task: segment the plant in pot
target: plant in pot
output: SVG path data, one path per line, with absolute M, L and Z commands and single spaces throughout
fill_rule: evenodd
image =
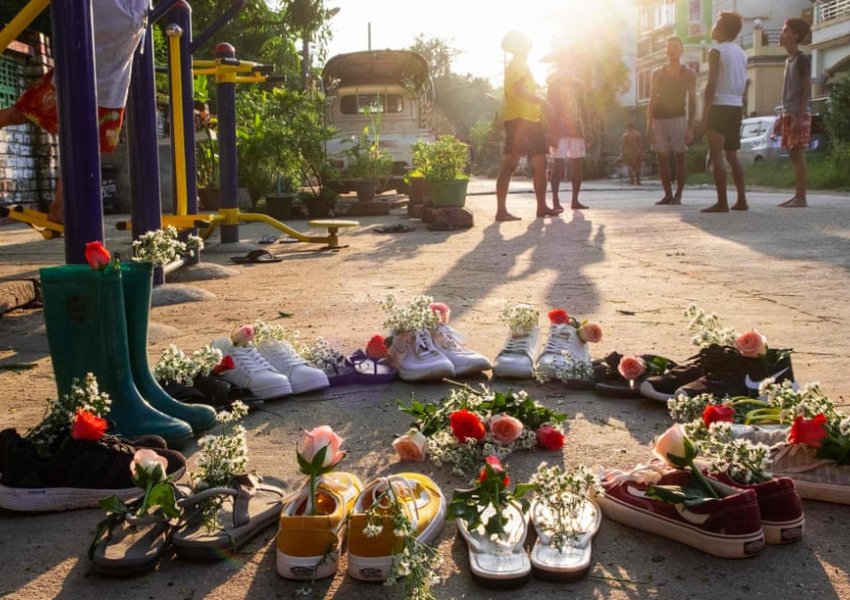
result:
M 347 175 L 356 179 L 354 185 L 359 201 L 366 202 L 373 200 L 378 189 L 391 173 L 393 164 L 392 158 L 387 152 L 380 149 L 378 139 L 370 140 L 367 127 L 358 139 L 352 141 L 352 146 L 345 151 L 347 162 L 345 171 Z
M 422 174 L 425 180 L 424 198 L 426 203 L 437 207 L 464 207 L 469 178 L 465 171 L 468 160 L 468 146 L 451 135 L 442 135 L 435 142 L 429 143 L 420 142 L 414 148 L 414 162 L 416 167 Z

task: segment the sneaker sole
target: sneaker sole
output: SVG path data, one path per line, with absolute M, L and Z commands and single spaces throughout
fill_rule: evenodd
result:
M 668 399 L 669 399 L 675 396 L 672 394 L 662 393 L 655 390 L 650 383 L 646 381 L 640 384 L 639 390 L 642 396 L 651 399 L 666 403 Z
M 451 369 L 440 367 L 426 370 L 410 370 L 403 368 L 399 368 L 399 378 L 405 381 L 411 382 L 427 380 L 441 380 L 439 379 L 454 377 L 455 373 L 453 368 Z
M 605 495 L 601 495 L 597 500 L 606 517 L 625 525 L 679 542 L 711 555 L 723 558 L 748 558 L 758 555 L 764 547 L 765 537 L 762 530 L 748 534 L 734 535 L 723 535 L 706 532 L 695 527 L 671 520 L 651 512 L 642 510 Z
M 290 379 L 290 385 L 292 390 L 292 394 L 294 395 L 306 393 L 312 391 L 329 387 L 329 383 L 326 376 L 319 376 L 300 383 L 297 385 L 292 384 Z
M 298 581 L 328 578 L 336 575 L 339 559 L 339 551 L 335 550 L 327 555 L 307 557 L 298 557 L 285 554 L 279 550 L 276 550 L 276 566 L 278 575 L 284 578 Z
M 773 522 L 762 520 L 762 527 L 766 544 L 777 545 L 793 543 L 801 539 L 804 531 L 805 517 L 801 515 L 798 519 L 791 521 L 777 522 Z
M 347 569 L 349 576 L 358 580 L 376 582 L 384 581 L 388 578 L 393 562 L 393 556 L 365 557 L 354 554 L 349 549 L 348 556 L 348 565 Z M 444 496 L 441 500 L 440 508 L 434 519 L 423 531 L 419 537 L 421 543 L 428 544 L 439 535 L 445 524 L 446 502 Z
M 534 376 L 533 368 L 530 362 L 525 366 L 511 366 L 496 364 L 492 367 L 493 376 L 500 378 L 523 379 L 532 379 Z
M 252 393 L 258 398 L 264 401 L 285 397 L 293 394 L 292 386 L 288 384 L 285 386 L 281 385 L 266 389 L 251 389 Z
M 794 474 L 788 474 L 776 473 L 775 476 L 787 476 L 794 479 L 795 485 L 800 497 L 806 499 L 847 505 L 850 504 L 850 485 L 844 485 L 824 483 L 816 483 L 794 478 Z

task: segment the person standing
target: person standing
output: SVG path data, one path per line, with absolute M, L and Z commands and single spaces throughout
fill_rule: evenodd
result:
M 662 205 L 680 205 L 686 177 L 686 156 L 687 147 L 693 140 L 693 123 L 696 111 L 696 76 L 693 70 L 681 63 L 684 47 L 681 39 L 675 36 L 668 38 L 666 47 L 667 63 L 653 71 L 651 78 L 650 96 L 647 114 L 647 129 L 651 148 L 656 154 L 664 197 L 655 204 Z M 676 170 L 676 190 L 674 195 L 672 188 L 672 178 L 670 166 L 670 152 L 675 156 Z
M 501 45 L 503 50 L 513 56 L 505 71 L 504 85 L 505 101 L 504 111 L 505 145 L 502 163 L 497 178 L 496 186 L 497 204 L 496 221 L 513 221 L 521 219 L 509 213 L 506 207 L 506 199 L 511 178 L 517 167 L 521 155 L 529 155 L 531 160 L 533 183 L 537 206 L 536 216 L 540 218 L 559 215 L 557 211 L 548 208 L 546 204 L 546 138 L 542 122 L 543 111 L 551 111 L 545 99 L 537 95 L 535 82 L 527 63 L 527 58 L 532 46 L 531 40 L 520 32 L 510 31 L 503 39 Z
M 786 20 L 780 35 L 780 45 L 784 47 L 788 55 L 785 65 L 782 107 L 782 114 L 778 123 L 782 148 L 787 149 L 794 167 L 795 181 L 795 195 L 778 206 L 785 207 L 806 207 L 807 170 L 804 153 L 810 144 L 811 130 L 811 114 L 809 110 L 809 103 L 811 96 L 811 59 L 799 49 L 799 45 L 805 41 L 810 32 L 810 25 L 799 17 Z
M 739 13 L 732 11 L 722 11 L 718 15 L 710 35 L 715 42 L 709 52 L 709 73 L 705 90 L 703 112 L 700 128 L 707 132 L 709 152 L 717 195 L 717 203 L 700 211 L 706 213 L 729 212 L 726 187 L 727 179 L 723 158 L 729 163 L 737 193 L 737 201 L 730 209 L 740 211 L 748 211 L 743 170 L 736 154 L 740 147 L 740 132 L 743 110 L 743 98 L 747 83 L 746 77 L 747 57 L 743 50 L 733 42 L 742 28 L 742 20 Z
M 564 177 L 567 163 L 569 167 L 571 186 L 571 210 L 587 209 L 578 199 L 583 177 L 583 163 L 586 152 L 584 124 L 587 112 L 585 96 L 585 87 L 582 81 L 572 76 L 569 69 L 575 67 L 574 55 L 567 51 L 563 51 L 552 57 L 557 63 L 557 70 L 549 82 L 547 96 L 553 113 L 551 154 L 554 158 L 550 179 L 552 189 L 553 209 L 559 212 L 564 212 L 559 200 L 559 186 Z
M 621 138 L 620 158 L 627 167 L 631 185 L 641 185 L 640 175 L 643 153 L 643 139 L 639 131 L 635 130 L 635 125 L 633 121 L 627 122 L 627 129 Z

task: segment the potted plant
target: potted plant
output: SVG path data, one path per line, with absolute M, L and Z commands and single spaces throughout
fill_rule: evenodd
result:
M 371 201 L 375 196 L 380 185 L 391 174 L 393 163 L 392 158 L 387 152 L 380 149 L 377 133 L 374 140 L 369 140 L 369 128 L 367 127 L 358 139 L 353 140 L 352 146 L 345 151 L 347 159 L 346 174 L 356 179 L 354 185 L 359 201 L 364 202 Z
M 468 183 L 468 176 L 465 171 L 468 159 L 468 146 L 451 135 L 442 135 L 434 143 L 418 142 L 414 147 L 414 163 L 425 179 L 425 203 L 438 207 L 464 207 L 466 195 Z

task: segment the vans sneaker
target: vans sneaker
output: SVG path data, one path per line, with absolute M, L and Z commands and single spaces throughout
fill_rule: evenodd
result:
M 546 344 L 537 359 L 537 367 L 540 373 L 547 379 L 558 379 L 573 384 L 586 384 L 593 387 L 592 379 L 593 373 L 592 360 L 587 344 L 579 336 L 577 329 L 570 324 L 552 323 L 550 328 Z
M 348 572 L 351 577 L 365 581 L 385 581 L 389 575 L 393 565 L 393 555 L 402 551 L 402 539 L 395 535 L 392 517 L 388 509 L 380 508 L 387 504 L 387 499 L 400 501 L 403 511 L 413 526 L 418 542 L 428 544 L 441 532 L 445 521 L 446 500 L 437 484 L 427 477 L 417 473 L 400 473 L 374 480 L 368 484 L 358 498 L 350 520 L 348 546 Z M 377 523 L 370 523 L 366 512 L 379 503 L 378 513 L 386 515 Z
M 455 376 L 466 376 L 478 374 L 491 368 L 490 361 L 484 356 L 465 347 L 463 336 L 451 327 L 441 323 L 436 326 L 431 334 L 437 349 L 452 362 L 455 372 Z
M 316 494 L 317 513 L 313 515 L 310 503 L 309 478 L 297 494 L 284 508 L 280 517 L 280 525 L 276 540 L 276 564 L 278 574 L 283 578 L 298 580 L 310 580 L 331 577 L 336 573 L 339 560 L 339 553 L 345 537 L 348 517 L 363 486 L 361 482 L 355 475 L 342 472 L 329 472 L 318 479 Z
M 293 394 L 300 394 L 329 386 L 328 376 L 321 369 L 311 366 L 296 352 L 292 345 L 285 341 L 268 340 L 258 344 L 257 350 L 275 370 L 288 378 Z
M 495 360 L 493 366 L 493 376 L 503 378 L 509 378 L 528 379 L 534 377 L 534 370 L 533 366 L 534 354 L 539 334 L 539 329 L 535 327 L 529 332 L 517 335 L 510 335 Z
M 639 388 L 642 395 L 647 398 L 665 402 L 670 398 L 675 396 L 678 389 L 702 376 L 711 369 L 717 369 L 718 364 L 722 364 L 729 360 L 729 351 L 734 352 L 739 356 L 736 350 L 713 344 L 699 350 L 697 354 L 689 358 L 684 362 L 662 374 L 648 377 L 641 384 Z
M 802 498 L 842 504 L 850 504 L 850 465 L 839 465 L 831 460 L 816 457 L 817 449 L 805 444 L 794 444 L 782 443 L 771 448 L 772 463 L 771 470 L 775 476 L 789 477 L 794 480 L 797 490 Z
M 455 376 L 454 366 L 450 359 L 438 350 L 429 331 L 425 330 L 417 330 L 406 333 L 394 335 L 389 351 L 389 357 L 393 364 L 399 370 L 399 378 L 405 381 L 437 380 L 447 377 Z
M 270 363 L 258 352 L 257 348 L 250 346 L 235 346 L 226 338 L 219 338 L 211 343 L 212 347 L 219 349 L 223 355 L 230 356 L 235 364 L 234 368 L 222 372 L 221 376 L 230 383 L 236 386 L 249 389 L 253 394 L 263 400 L 276 398 L 292 394 L 293 391 L 288 378 L 274 369 Z
M 660 470 L 650 467 L 640 467 L 629 473 L 609 471 L 604 474 L 601 483 L 604 492 L 596 499 L 606 517 L 631 527 L 666 537 L 720 558 L 743 558 L 757 555 L 764 547 L 764 538 L 756 492 L 750 489 L 738 489 L 713 480 L 712 485 L 720 497 L 688 507 L 680 504 L 676 505 L 649 497 L 647 493 L 650 485 L 665 485 L 687 487 L 691 474 L 684 470 Z
M 760 357 L 745 357 L 732 348 L 725 353 L 725 359 L 714 363 L 702 376 L 678 388 L 674 395 L 684 394 L 691 397 L 706 393 L 719 397 L 732 397 L 741 396 L 758 397 L 760 382 L 771 377 L 777 384 L 787 380 L 793 381 L 793 371 L 790 356 L 785 357 L 775 364 L 768 364 Z

